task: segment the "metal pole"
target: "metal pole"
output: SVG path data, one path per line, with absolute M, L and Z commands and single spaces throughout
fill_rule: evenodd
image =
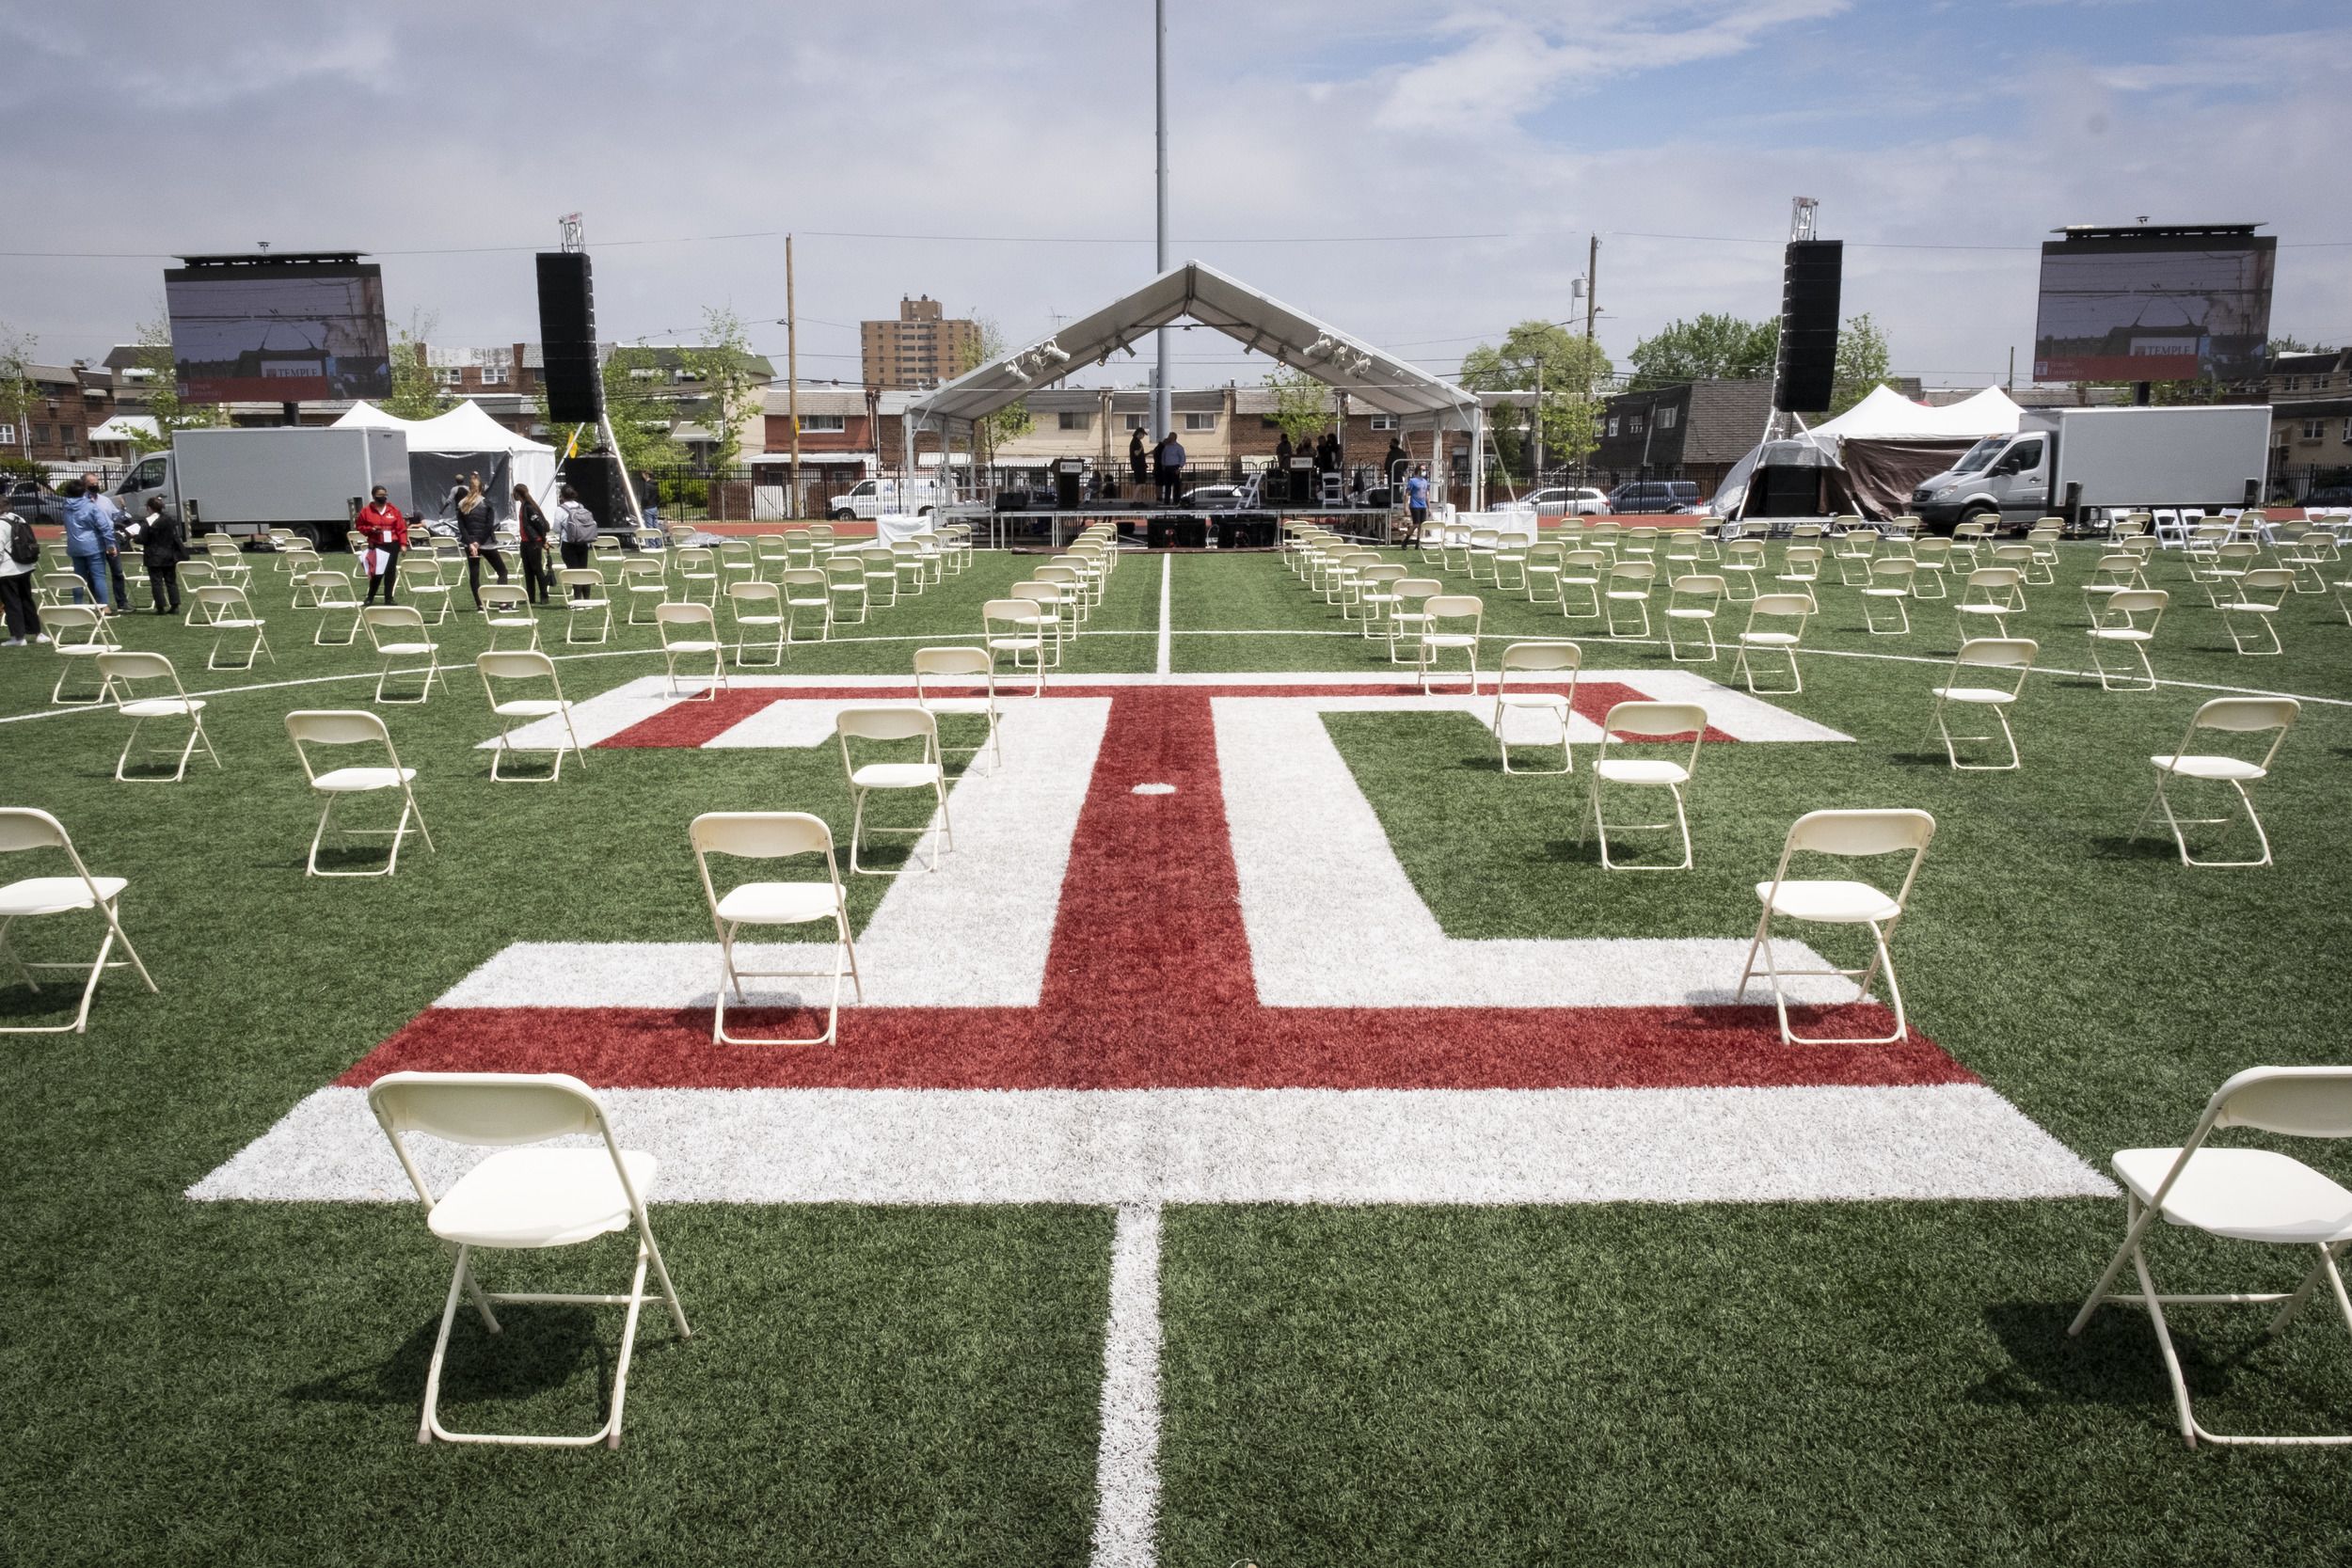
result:
M 799 494 L 800 428 L 798 410 L 797 341 L 792 236 L 787 232 L 786 245 L 787 325 L 787 410 L 789 429 L 789 459 L 791 515 L 798 517 L 800 511 Z
M 1166 0 L 1154 0 L 1156 187 L 1156 269 L 1164 275 L 1169 267 L 1166 40 Z M 1162 326 L 1155 331 L 1156 367 L 1152 406 L 1155 438 L 1172 429 L 1170 341 L 1168 327 Z

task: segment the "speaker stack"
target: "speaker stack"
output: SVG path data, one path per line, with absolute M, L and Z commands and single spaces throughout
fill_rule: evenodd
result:
M 596 347 L 590 260 L 585 252 L 538 253 L 537 278 L 545 384 L 550 420 L 564 423 L 596 423 L 604 412 L 601 377 Z
M 1813 413 L 1827 409 L 1832 402 L 1840 307 L 1842 241 L 1790 241 L 1785 254 L 1784 291 L 1772 407 L 1783 412 Z

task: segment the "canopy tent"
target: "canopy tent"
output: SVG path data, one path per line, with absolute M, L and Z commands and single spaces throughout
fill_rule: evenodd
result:
M 1793 515 L 1848 510 L 1879 519 L 1901 513 L 1919 481 L 1947 468 L 1978 439 L 2016 431 L 2023 410 L 1998 388 L 1988 388 L 1958 403 L 1941 406 L 1920 404 L 1882 385 L 1840 415 L 1793 437 L 1759 446 L 1734 466 L 1719 487 L 1712 505 L 1719 514 Z
M 944 446 L 959 423 L 969 433 L 973 423 L 1079 370 L 1101 365 L 1163 325 L 1187 318 L 1343 391 L 1351 404 L 1402 419 L 1425 420 L 1433 432 L 1451 427 L 1479 435 L 1484 419 L 1477 396 L 1279 301 L 1196 260 L 1164 272 L 1128 295 L 1061 327 L 1057 333 L 973 370 L 913 402 L 905 412 L 906 451 L 914 451 L 915 432 L 927 426 L 941 431 Z M 1480 466 L 1473 465 L 1473 507 Z
M 412 492 L 421 515 L 429 507 L 445 515 L 442 499 L 470 473 L 480 472 L 500 518 L 513 517 L 512 485 L 523 483 L 545 506 L 554 486 L 557 466 L 556 449 L 502 427 L 475 402 L 461 399 L 452 409 L 425 420 L 407 420 L 361 400 L 334 422 L 338 428 L 398 429 L 405 434 Z

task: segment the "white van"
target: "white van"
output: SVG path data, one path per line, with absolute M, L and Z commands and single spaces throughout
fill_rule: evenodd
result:
M 870 520 L 887 514 L 912 513 L 928 515 L 949 499 L 938 481 L 918 479 L 903 486 L 894 478 L 876 478 L 861 481 L 846 493 L 828 499 L 828 516 L 835 521 Z

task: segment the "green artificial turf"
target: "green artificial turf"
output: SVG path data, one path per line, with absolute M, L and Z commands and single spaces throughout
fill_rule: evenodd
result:
M 0 1038 L 1 1187 L 13 1226 L 0 1370 L 12 1440 L 0 1463 L 10 1556 L 37 1562 L 579 1561 L 1080 1562 L 1089 1551 L 1110 1216 L 1089 1209 L 655 1207 L 696 1339 L 647 1314 L 619 1453 L 420 1449 L 412 1433 L 447 1262 L 408 1209 L 190 1203 L 181 1194 L 510 940 L 700 940 L 708 929 L 684 827 L 702 809 L 814 809 L 846 832 L 848 797 L 831 752 L 600 750 L 551 789 L 490 784 L 471 619 L 440 628 L 453 682 L 423 707 L 384 707 L 437 838 L 387 882 L 307 882 L 299 871 L 316 813 L 281 729 L 289 706 L 369 705 L 373 656 L 310 645 L 310 618 L 252 557 L 278 661 L 247 675 L 204 673 L 205 634 L 148 617 L 122 623 L 125 644 L 168 651 L 198 690 L 225 764 L 170 786 L 112 781 L 124 722 L 106 710 L 0 723 L 0 800 L 55 811 L 95 870 L 132 879 L 124 914 L 164 992 L 109 980 L 87 1035 Z M 2341 1455 L 2187 1452 L 2179 1443 L 2145 1321 L 2115 1308 L 2080 1342 L 2062 1330 L 2121 1228 L 2120 1202 L 1462 1209 L 1189 1209 L 1169 1215 L 1164 1271 L 1163 1562 L 2065 1561 L 2332 1560 L 2352 1548 L 2352 1495 Z M 1921 804 L 1942 824 L 1897 952 L 1917 1026 L 2096 1165 L 2122 1145 L 2175 1140 L 2228 1072 L 2257 1061 L 2340 1060 L 2341 779 L 2352 709 L 2312 702 L 2258 798 L 2281 863 L 2265 871 L 2186 871 L 2161 840 L 2122 841 L 2201 689 L 2107 694 L 2068 673 L 2035 674 L 2016 715 L 2023 771 L 1955 775 L 1920 743 L 1953 618 L 1923 605 L 1908 639 L 1864 636 L 1852 591 L 1824 584 L 1793 710 L 1854 736 L 1854 745 L 1709 745 L 1692 793 L 1698 869 L 1683 876 L 1607 875 L 1572 841 L 1585 777 L 1502 778 L 1485 731 L 1459 714 L 1335 716 L 1326 721 L 1426 900 L 1455 936 L 1743 935 L 1788 821 L 1820 804 Z M 1152 669 L 1167 571 L 1176 671 L 1392 669 L 1271 556 L 1128 556 L 1064 667 L 1072 676 Z M 2308 1430 L 2352 1421 L 2352 1358 L 2323 1310 L 2263 1348 L 2251 1314 L 2204 1308 L 2177 1323 L 2209 1421 Z M 487 1426 L 593 1427 L 618 1314 L 532 1308 L 498 1345 L 460 1323 L 449 1415 Z M 2328 597 L 2291 602 L 2284 659 L 2238 658 L 2169 557 L 2175 607 L 2154 656 L 2167 679 L 2352 700 L 2352 630 Z M 899 673 L 921 642 L 974 639 L 980 609 L 1038 562 L 982 553 L 975 568 L 787 665 L 792 673 Z M 564 649 L 558 610 L 545 623 L 574 697 L 660 670 L 651 627 L 619 628 L 609 649 Z M 2294 1276 L 2290 1260 L 2161 1236 L 2155 1258 L 2181 1289 Z M 2021 623 L 2052 669 L 2082 668 L 2081 549 Z M 627 1258 L 602 1246 L 501 1267 L 562 1288 L 617 1289 Z M 46 714 L 57 657 L 0 649 L 0 718 Z M 1584 628 L 1487 591 L 1491 643 Z M 1584 636 L 1593 672 L 1664 666 L 1664 649 Z M 57 1016 L 9 985 L 0 1021 Z M 65 952 L 67 933 L 17 931 L 29 950 Z M 854 912 L 869 918 L 884 882 L 858 879 Z

